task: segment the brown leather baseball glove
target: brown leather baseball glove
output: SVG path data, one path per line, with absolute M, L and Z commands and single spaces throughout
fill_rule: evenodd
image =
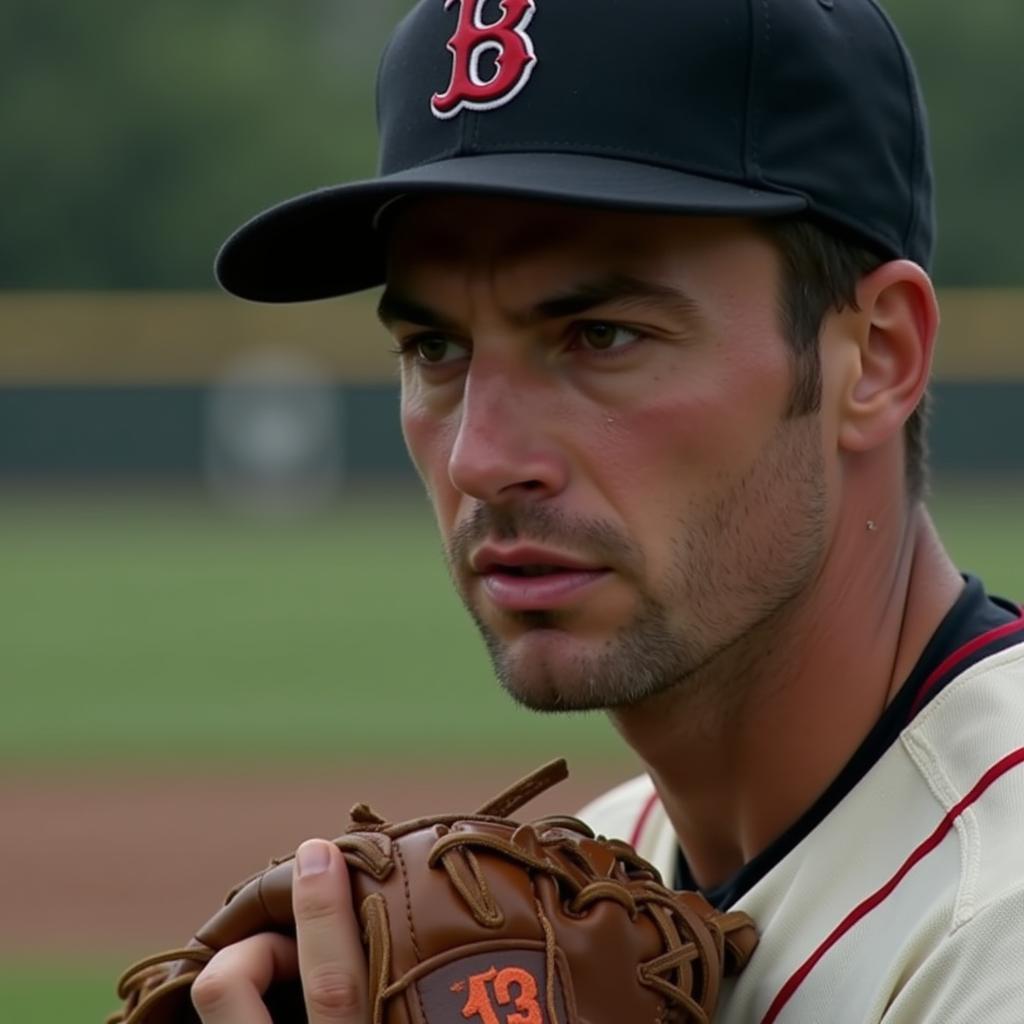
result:
M 471 815 L 445 815 L 389 825 L 363 805 L 353 808 L 351 826 L 335 841 L 348 863 L 368 956 L 373 1024 L 632 1024 L 636 1022 L 709 1022 L 714 1012 L 723 975 L 740 971 L 758 941 L 751 920 L 741 913 L 717 913 L 700 895 L 667 890 L 657 871 L 623 842 L 596 837 L 580 820 L 554 816 L 523 824 L 508 819 L 523 804 L 568 774 L 563 760 L 539 769 Z M 150 957 L 131 967 L 120 979 L 118 993 L 125 1005 L 107 1024 L 199 1024 L 188 994 L 192 982 L 218 949 L 261 931 L 293 934 L 290 856 L 235 888 L 220 911 L 200 929 L 188 947 Z M 273 988 L 265 997 L 276 1024 L 301 1024 L 306 1018 L 298 982 Z

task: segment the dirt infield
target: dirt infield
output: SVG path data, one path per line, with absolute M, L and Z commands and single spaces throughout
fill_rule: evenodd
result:
M 381 776 L 335 766 L 304 776 L 227 777 L 211 772 L 209 778 L 138 777 L 68 770 L 66 777 L 8 774 L 0 779 L 0 948 L 23 957 L 88 954 L 102 957 L 112 953 L 136 956 L 183 941 L 211 913 L 232 883 L 264 866 L 271 855 L 286 853 L 310 835 L 334 836 L 343 829 L 349 807 L 362 799 L 390 818 L 476 807 L 514 780 L 516 774 L 489 768 L 417 770 L 409 774 Z M 528 806 L 529 816 L 575 809 L 622 776 L 621 764 L 606 770 L 591 765 Z

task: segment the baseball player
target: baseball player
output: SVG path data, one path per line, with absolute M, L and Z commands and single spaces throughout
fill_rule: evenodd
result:
M 1010 1024 L 1024 1019 L 1024 619 L 1020 610 L 957 571 L 925 509 L 924 401 L 939 313 L 928 274 L 935 232 L 925 115 L 909 55 L 875 0 L 421 0 L 392 36 L 379 75 L 380 177 L 304 195 L 260 215 L 228 240 L 217 265 L 222 285 L 244 298 L 277 302 L 326 298 L 385 283 L 379 311 L 401 354 L 403 433 L 434 506 L 455 584 L 489 647 L 500 682 L 519 702 L 540 710 L 605 709 L 648 771 L 584 810 L 596 830 L 630 839 L 679 887 L 698 888 L 718 907 L 746 910 L 760 926 L 761 944 L 719 1011 L 722 1022 Z M 338 852 L 316 839 L 301 847 L 295 889 L 298 941 L 263 935 L 219 953 L 192 990 L 203 1024 L 267 1024 L 259 993 L 276 977 L 301 975 L 311 1024 L 367 1021 L 365 967 Z

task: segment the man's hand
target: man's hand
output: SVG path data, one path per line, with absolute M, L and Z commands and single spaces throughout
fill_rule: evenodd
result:
M 353 907 L 346 863 L 334 843 L 316 839 L 304 843 L 297 852 L 294 871 L 293 900 L 297 936 L 295 940 L 276 934 L 260 934 L 223 949 L 214 956 L 192 986 L 192 1002 L 204 1024 L 273 1024 L 261 997 L 272 983 L 300 977 L 309 1024 L 365 1024 L 369 1020 L 366 961 L 360 940 L 360 927 Z

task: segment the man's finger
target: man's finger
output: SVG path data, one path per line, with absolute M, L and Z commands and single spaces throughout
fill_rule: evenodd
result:
M 297 850 L 293 887 L 293 906 L 296 922 L 299 965 L 309 1024 L 364 1024 L 368 1021 L 367 968 L 360 937 L 360 928 L 352 901 L 347 869 L 342 856 L 334 844 L 323 840 L 309 840 Z
M 216 954 L 194 982 L 191 991 L 192 1002 L 203 1024 L 271 1024 L 271 1018 L 261 998 L 272 982 L 297 977 L 298 971 L 296 943 L 281 935 L 260 934 L 227 947 Z

